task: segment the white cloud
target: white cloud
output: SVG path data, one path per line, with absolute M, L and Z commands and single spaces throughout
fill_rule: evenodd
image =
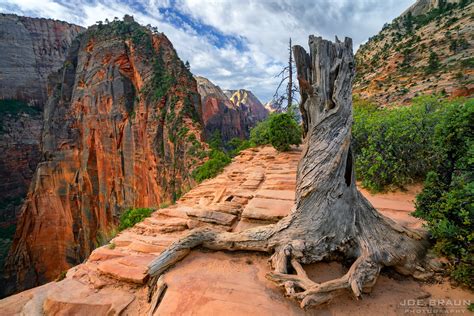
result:
M 284 0 L 175 0 L 135 0 L 144 9 L 140 10 L 134 5 L 118 0 L 99 0 L 95 2 L 80 0 L 61 2 L 50 0 L 2 0 L 0 7 L 1 12 L 40 17 L 47 17 L 87 26 L 100 20 L 120 18 L 125 14 L 133 15 L 138 22 L 156 26 L 169 37 L 182 60 L 189 60 L 193 74 L 204 76 L 223 88 L 246 88 L 251 90 L 265 102 L 272 96 L 278 82 L 274 75 L 280 71 L 287 59 L 288 39 L 291 35 L 294 44 L 306 45 L 308 35 L 313 34 L 333 39 L 335 34 L 341 38 L 348 36 L 352 37 L 356 47 L 381 29 L 382 25 L 396 17 L 411 4 L 414 0 L 315 0 L 311 1 L 303 0 L 296 1 Z M 215 47 L 212 35 L 202 36 L 188 23 L 184 21 L 181 28 L 174 26 L 160 13 L 159 8 L 169 8 L 173 6 L 199 23 L 213 27 L 224 35 L 238 38 L 244 41 L 245 50 L 241 50 L 230 42 L 222 47 Z M 178 19 L 171 14 L 167 19 Z

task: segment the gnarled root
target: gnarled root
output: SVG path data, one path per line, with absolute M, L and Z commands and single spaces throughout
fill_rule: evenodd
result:
M 293 247 L 289 245 L 274 255 L 272 262 L 276 271 L 267 274 L 267 278 L 281 286 L 284 287 L 287 295 L 298 300 L 302 308 L 318 305 L 328 302 L 334 297 L 340 294 L 340 290 L 347 289 L 351 289 L 356 298 L 361 298 L 361 293 L 368 293 L 374 285 L 381 269 L 381 265 L 376 263 L 368 256 L 361 256 L 355 261 L 348 272 L 340 278 L 322 283 L 316 283 L 309 278 L 304 269 L 298 261 L 297 257 L 300 251 L 296 250 L 296 257 Z M 291 274 L 281 271 L 288 271 L 288 263 L 295 270 L 296 274 Z
M 161 274 L 171 266 L 182 259 L 190 253 L 191 249 L 198 246 L 202 246 L 209 249 L 218 250 L 245 250 L 262 251 L 266 252 L 270 250 L 269 242 L 270 237 L 275 233 L 274 225 L 263 226 L 237 233 L 219 232 L 209 229 L 195 229 L 189 232 L 189 234 L 173 243 L 148 265 L 148 274 L 150 278 L 148 285 L 149 290 L 148 297 L 150 301 L 157 286 L 157 281 Z

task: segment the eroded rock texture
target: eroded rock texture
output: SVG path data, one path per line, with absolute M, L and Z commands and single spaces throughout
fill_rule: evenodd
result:
M 10 14 L 0 14 L 0 99 L 18 99 L 41 106 L 47 101 L 47 78 L 50 73 L 59 69 L 64 61 L 69 47 L 76 35 L 83 31 L 82 27 L 64 22 L 49 19 L 22 17 Z
M 238 110 L 241 118 L 241 123 L 244 128 L 244 132 L 246 136 L 248 136 L 251 128 L 255 126 L 258 122 L 264 120 L 268 115 L 268 111 L 258 99 L 251 91 L 243 89 L 237 90 L 225 90 L 224 93 L 229 97 L 231 101 Z
M 83 28 L 69 23 L 47 19 L 28 18 L 9 14 L 0 14 L 0 157 L 0 233 L 0 274 L 3 268 L 4 260 L 12 240 L 17 217 L 37 165 L 41 158 L 40 145 L 42 123 L 42 110 L 47 97 L 47 78 L 50 73 L 59 69 L 66 58 L 67 51 L 76 35 L 81 32 Z
M 198 91 L 201 97 L 203 121 L 205 134 L 206 138 L 210 138 L 215 132 L 219 132 L 223 141 L 226 142 L 234 138 L 248 138 L 251 128 L 255 126 L 259 121 L 263 120 L 268 116 L 268 112 L 261 103 L 250 91 L 242 90 L 232 90 L 232 93 L 226 90 L 226 93 L 206 78 L 199 76 L 195 77 L 198 84 Z
M 45 121 L 42 142 L 43 161 L 38 165 L 26 202 L 23 206 L 12 248 L 5 266 L 9 277 L 7 291 L 22 290 L 56 278 L 61 272 L 83 261 L 97 245 L 97 237 L 111 227 L 122 210 L 127 207 L 154 207 L 165 201 L 174 199 L 193 184 L 190 173 L 199 162 L 189 152 L 201 140 L 200 103 L 195 80 L 178 57 L 170 41 L 162 33 L 154 34 L 129 19 L 91 28 L 74 41 L 63 67 L 50 80 L 51 95 L 44 109 Z

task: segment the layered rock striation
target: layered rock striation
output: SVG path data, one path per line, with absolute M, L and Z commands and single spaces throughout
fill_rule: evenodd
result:
M 41 158 L 40 146 L 42 123 L 42 110 L 47 97 L 47 78 L 49 74 L 59 69 L 62 65 L 72 41 L 84 29 L 79 26 L 55 20 L 24 17 L 8 14 L 0 14 L 0 156 L 0 176 L 2 180 L 0 186 L 0 274 L 3 268 L 4 260 L 12 241 L 17 216 L 19 212 L 37 165 Z
M 122 210 L 128 207 L 156 207 L 164 202 L 176 199 L 193 185 L 191 171 L 201 162 L 194 154 L 201 145 L 200 101 L 195 80 L 177 55 L 171 43 L 164 34 L 152 32 L 128 18 L 121 21 L 92 27 L 74 39 L 64 66 L 50 78 L 50 97 L 44 109 L 44 126 L 41 151 L 43 158 L 37 169 L 19 219 L 14 241 L 5 266 L 7 274 L 3 295 L 50 281 L 69 268 L 83 261 L 98 244 L 98 239 L 114 226 Z
M 258 122 L 264 120 L 268 115 L 268 111 L 255 95 L 251 91 L 243 89 L 237 90 L 225 90 L 224 92 L 229 98 L 237 109 L 238 107 L 241 118 L 242 123 L 246 128 L 246 135 L 248 135 L 251 127 L 255 126 Z
M 198 90 L 201 97 L 202 111 L 202 116 L 206 138 L 210 138 L 218 131 L 223 141 L 227 142 L 233 138 L 248 138 L 250 134 L 250 129 L 255 126 L 258 122 L 263 120 L 268 116 L 268 112 L 261 103 L 250 91 L 244 90 L 232 90 L 232 94 L 228 90 L 224 91 L 206 78 L 197 75 L 196 78 L 198 85 Z
M 85 28 L 64 22 L 48 19 L 23 17 L 10 14 L 0 14 L 0 50 L 2 54 L 0 61 L 0 99 L 17 99 L 40 107 L 47 101 L 47 81 L 49 74 L 62 66 L 72 41 Z

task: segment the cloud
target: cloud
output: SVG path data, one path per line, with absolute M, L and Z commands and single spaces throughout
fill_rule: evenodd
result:
M 278 79 L 274 77 L 284 66 L 288 56 L 288 40 L 291 35 L 294 44 L 306 46 L 308 35 L 313 34 L 333 39 L 336 34 L 340 39 L 346 36 L 352 37 L 356 48 L 381 29 L 384 23 L 389 22 L 415 1 L 411 0 L 317 0 L 313 1 L 301 0 L 131 0 L 71 0 L 3 0 L 0 4 L 0 12 L 39 17 L 53 18 L 85 26 L 91 25 L 100 20 L 120 18 L 125 14 L 132 14 L 139 23 L 155 25 L 169 37 L 182 60 L 189 60 L 193 74 L 205 76 L 221 87 L 232 89 L 243 88 L 250 89 L 264 102 L 270 99 L 278 83 Z

